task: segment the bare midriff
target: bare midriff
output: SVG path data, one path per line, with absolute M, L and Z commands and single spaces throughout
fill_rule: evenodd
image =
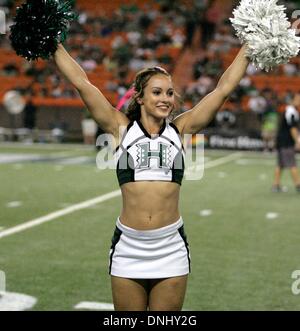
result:
M 180 185 L 174 182 L 143 181 L 139 182 L 132 182 L 124 184 L 121 187 L 123 202 L 123 208 L 120 217 L 121 223 L 136 230 L 152 230 L 167 226 L 179 220 L 180 216 L 178 207 L 179 203 L 179 199 Z

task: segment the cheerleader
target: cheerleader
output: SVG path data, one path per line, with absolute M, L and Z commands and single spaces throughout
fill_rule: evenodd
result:
M 128 310 L 173 311 L 182 309 L 191 265 L 190 249 L 179 208 L 179 197 L 184 171 L 184 153 L 182 141 L 184 135 L 197 133 L 208 125 L 228 97 L 237 86 L 244 75 L 250 60 L 259 67 L 268 70 L 273 66 L 283 62 L 297 53 L 299 46 L 299 41 L 289 29 L 283 17 L 283 7 L 276 5 L 276 1 L 257 0 L 243 0 L 235 12 L 235 16 L 232 21 L 243 44 L 235 59 L 220 79 L 215 89 L 190 110 L 180 115 L 171 121 L 169 118 L 175 108 L 175 91 L 171 75 L 161 67 L 146 68 L 137 74 L 133 85 L 134 89 L 126 114 L 118 111 L 108 101 L 98 88 L 91 83 L 83 70 L 68 53 L 61 43 L 70 17 L 68 3 L 61 5 L 49 0 L 37 6 L 31 0 L 19 10 L 12 30 L 11 41 L 17 53 L 29 59 L 53 57 L 58 69 L 77 90 L 88 109 L 100 127 L 116 139 L 117 176 L 122 193 L 123 204 L 120 215 L 117 219 L 109 254 L 109 268 L 114 306 L 116 310 Z M 54 21 L 49 19 L 48 12 L 52 14 L 57 11 Z M 120 127 L 125 127 L 123 134 L 119 136 Z M 54 32 L 56 26 L 56 37 Z

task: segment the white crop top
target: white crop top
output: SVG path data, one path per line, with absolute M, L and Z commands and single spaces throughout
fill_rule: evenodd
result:
M 145 129 L 140 121 L 133 121 L 128 126 L 123 136 L 120 144 L 117 148 L 115 154 L 117 165 L 117 175 L 120 187 L 123 183 L 138 181 L 164 181 L 175 182 L 181 185 L 184 172 L 184 150 L 179 132 L 175 125 L 172 123 L 164 121 L 164 123 L 160 130 L 159 134 L 151 136 Z

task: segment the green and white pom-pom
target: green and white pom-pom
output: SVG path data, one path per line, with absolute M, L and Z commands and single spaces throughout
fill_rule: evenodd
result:
M 78 16 L 72 11 L 74 0 L 28 0 L 17 8 L 17 12 L 14 19 L 14 23 L 10 28 L 11 32 L 10 36 L 11 44 L 17 54 L 29 60 L 35 60 L 39 58 L 48 59 L 55 53 L 59 43 L 64 41 L 66 38 L 70 22 Z
M 234 17 L 230 19 L 239 39 L 248 46 L 247 55 L 252 63 L 258 68 L 268 71 L 276 66 L 287 62 L 298 54 L 300 46 L 300 38 L 296 36 L 296 31 L 291 29 L 291 25 L 287 18 L 285 11 L 285 6 L 276 4 L 278 0 L 241 0 L 240 5 L 233 11 Z

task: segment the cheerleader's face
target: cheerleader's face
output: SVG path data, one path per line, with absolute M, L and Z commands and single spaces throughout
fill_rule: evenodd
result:
M 175 102 L 175 93 L 171 78 L 163 74 L 157 74 L 150 78 L 144 90 L 143 97 L 139 99 L 141 106 L 141 110 L 158 119 L 164 119 L 168 117 L 174 108 Z

